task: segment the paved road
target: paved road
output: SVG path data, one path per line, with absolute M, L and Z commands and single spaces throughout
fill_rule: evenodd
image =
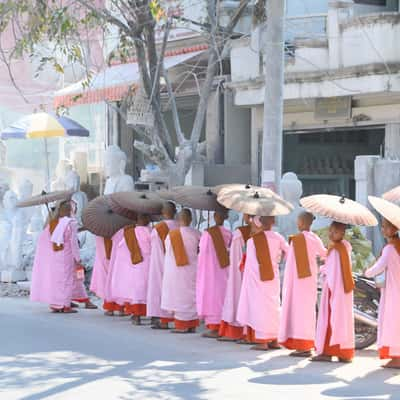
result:
M 30 303 L 25 299 L 11 299 L 1 298 L 0 303 L 0 400 L 37 400 L 42 399 L 69 400 L 192 399 L 252 399 L 308 399 L 400 399 L 400 373 L 382 370 L 373 350 L 367 350 L 360 353 L 352 365 L 328 364 L 313 364 L 306 360 L 298 360 L 287 357 L 287 351 L 281 350 L 268 353 L 259 353 L 242 346 L 201 338 L 197 335 L 175 335 L 168 332 L 154 331 L 145 326 L 135 328 L 124 318 L 104 317 L 100 311 L 82 311 L 76 315 L 61 315 L 48 313 L 46 307 Z

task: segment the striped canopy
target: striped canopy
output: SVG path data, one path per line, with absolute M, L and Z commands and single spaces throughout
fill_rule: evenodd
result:
M 89 137 L 89 131 L 78 123 L 67 117 L 58 116 L 42 112 L 31 114 L 22 118 L 1 132 L 1 139 L 5 140 L 10 139 L 40 138 L 63 137 L 73 136 L 82 137 Z

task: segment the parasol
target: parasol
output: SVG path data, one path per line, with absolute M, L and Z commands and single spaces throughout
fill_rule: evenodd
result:
M 351 225 L 376 226 L 378 222 L 374 215 L 364 206 L 357 202 L 347 198 L 333 195 L 326 195 L 323 194 L 319 195 L 314 195 L 302 198 L 300 201 L 301 205 L 308 211 L 321 216 L 327 217 L 337 222 Z
M 137 220 L 137 213 L 129 209 L 125 208 L 121 206 L 113 200 L 111 196 L 108 197 L 110 207 L 115 213 L 131 220 Z
M 34 196 L 24 200 L 17 203 L 17 207 L 22 208 L 35 206 L 52 203 L 57 201 L 61 201 L 70 200 L 75 191 L 71 190 L 69 191 L 56 191 L 47 193 L 44 191 L 39 195 Z
M 145 192 L 118 192 L 110 195 L 112 202 L 118 206 L 132 211 L 136 213 L 141 214 L 160 215 L 162 209 L 163 203 L 159 196 L 153 193 Z
M 400 230 L 400 207 L 391 202 L 384 199 L 372 196 L 369 196 L 368 199 L 371 204 L 377 212 L 394 225 Z
M 225 212 L 228 210 L 217 201 L 217 195 L 213 192 L 212 188 L 200 186 L 179 186 L 173 188 L 174 196 L 174 200 L 178 203 L 185 207 L 201 210 L 212 211 L 218 211 Z
M 171 201 L 176 202 L 176 192 L 175 192 L 171 190 L 166 190 L 162 189 L 164 190 L 159 190 L 155 192 L 160 198 L 166 201 Z
M 89 131 L 78 123 L 67 117 L 54 115 L 43 112 L 28 115 L 22 118 L 2 131 L 0 135 L 1 139 L 5 140 L 10 139 L 35 139 L 40 138 L 44 139 L 44 146 L 46 162 L 46 185 L 49 186 L 50 174 L 49 159 L 47 139 L 54 137 L 89 137 Z
M 287 215 L 293 210 L 293 206 L 271 190 L 266 188 L 248 185 L 238 184 L 232 184 L 228 185 L 224 185 L 214 188 L 218 193 L 218 201 L 226 207 L 245 214 L 263 216 L 272 216 Z
M 396 187 L 385 193 L 384 193 L 382 197 L 386 200 L 391 202 L 396 203 L 400 202 L 400 186 L 398 186 Z
M 89 202 L 88 206 L 84 210 L 82 215 L 83 227 L 95 235 L 106 238 L 110 238 L 119 230 L 126 226 L 131 225 L 133 221 L 114 212 L 111 208 L 109 196 L 101 196 Z

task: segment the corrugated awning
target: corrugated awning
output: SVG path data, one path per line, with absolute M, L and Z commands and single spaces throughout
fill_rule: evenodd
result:
M 56 92 L 54 100 L 54 107 L 57 108 L 61 106 L 68 107 L 81 104 L 89 104 L 104 101 L 116 101 L 120 100 L 127 95 L 130 88 L 140 80 L 139 69 L 137 62 L 127 63 L 108 67 L 93 77 L 88 88 L 83 88 L 83 81 L 78 82 Z M 204 50 L 187 52 L 176 55 L 166 56 L 164 60 L 164 65 L 167 70 L 201 54 Z

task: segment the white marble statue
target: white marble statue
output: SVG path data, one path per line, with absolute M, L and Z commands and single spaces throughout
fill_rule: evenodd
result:
M 88 203 L 88 199 L 86 194 L 80 190 L 80 177 L 78 173 L 74 170 L 70 170 L 67 174 L 64 181 L 65 181 L 66 190 L 73 190 L 74 192 L 73 197 L 72 195 L 72 200 L 74 204 L 74 214 L 80 226 L 82 223 L 82 213 L 84 209 Z
M 4 209 L 0 223 L 1 227 L 0 231 L 3 236 L 1 239 L 1 243 L 0 258 L 4 269 L 1 275 L 1 280 L 5 282 L 15 282 L 26 278 L 22 263 L 22 252 L 28 224 L 29 224 L 29 217 L 27 220 L 26 214 L 23 209 L 17 209 L 18 198 L 16 193 L 10 190 L 5 193 L 3 201 Z M 5 231 L 7 228 L 7 234 Z
M 59 161 L 56 168 L 55 174 L 55 178 L 51 183 L 51 190 L 54 191 L 58 191 L 67 190 L 66 184 L 65 180 L 67 175 L 71 170 L 72 172 L 72 166 L 68 160 L 59 160 Z
M 107 178 L 104 191 L 104 194 L 111 194 L 116 192 L 127 191 L 134 191 L 134 183 L 133 178 L 125 173 L 127 159 L 126 155 L 117 145 L 112 145 L 107 148 L 105 152 L 104 163 L 104 170 L 106 178 Z
M 292 172 L 288 172 L 283 175 L 281 182 L 281 195 L 285 200 L 289 202 L 293 205 L 294 209 L 289 215 L 279 218 L 279 232 L 287 238 L 291 235 L 297 233 L 297 217 L 299 213 L 303 210 L 299 202 L 301 197 L 303 193 L 303 189 L 302 182 L 298 178 L 296 174 Z

